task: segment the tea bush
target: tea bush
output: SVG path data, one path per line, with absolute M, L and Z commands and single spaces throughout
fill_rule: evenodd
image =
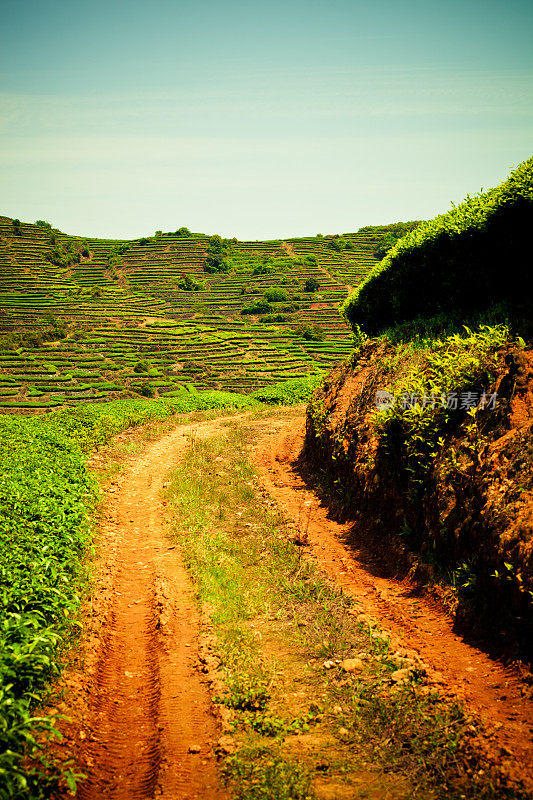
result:
M 307 375 L 302 377 L 292 379 L 268 386 L 253 392 L 251 396 L 261 402 L 273 405 L 291 404 L 309 402 L 311 399 L 314 391 L 322 380 L 323 374 L 321 373 Z
M 530 262 L 530 233 L 533 220 L 533 157 L 522 163 L 502 184 L 486 192 L 467 198 L 463 203 L 430 221 L 423 223 L 399 240 L 379 265 L 375 267 L 343 305 L 343 312 L 351 325 L 358 324 L 371 335 L 418 317 L 428 318 L 454 311 L 463 315 L 500 305 L 500 322 L 520 308 L 520 314 L 531 309 L 532 276 Z M 507 264 L 509 269 L 504 278 L 502 273 Z

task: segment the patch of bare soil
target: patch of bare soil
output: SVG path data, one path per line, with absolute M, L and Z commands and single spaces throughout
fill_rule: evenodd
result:
M 296 253 L 295 253 L 293 245 L 290 243 L 283 241 L 281 244 L 281 248 L 285 250 L 288 255 L 292 257 L 296 257 Z
M 256 453 L 256 463 L 266 489 L 278 502 L 298 528 L 300 538 L 309 542 L 321 568 L 361 604 L 365 612 L 391 633 L 393 647 L 411 648 L 422 659 L 434 683 L 442 693 L 458 698 L 484 723 L 485 735 L 477 743 L 492 762 L 497 764 L 513 779 L 522 780 L 529 790 L 533 790 L 533 707 L 530 688 L 512 666 L 506 666 L 470 644 L 454 631 L 453 622 L 431 599 L 422 595 L 419 588 L 409 581 L 391 578 L 379 555 L 365 548 L 352 523 L 340 524 L 332 519 L 326 507 L 304 481 L 298 471 L 298 459 L 302 449 L 305 420 L 289 423 L 277 436 L 272 430 L 263 437 Z
M 179 427 L 147 447 L 142 456 L 135 458 L 123 476 L 112 485 L 101 515 L 101 533 L 94 594 L 86 614 L 87 632 L 81 667 L 66 673 L 64 683 L 69 699 L 58 708 L 71 718 L 64 726 L 64 753 L 75 756 L 78 768 L 87 775 L 77 789 L 80 800 L 142 800 L 159 796 L 171 800 L 225 797 L 219 782 L 212 746 L 219 733 L 211 704 L 205 676 L 199 670 L 199 612 L 194 590 L 178 550 L 166 535 L 164 509 L 160 495 L 167 473 L 173 468 L 188 443 L 188 435 L 204 436 L 215 433 L 221 424 L 216 420 Z

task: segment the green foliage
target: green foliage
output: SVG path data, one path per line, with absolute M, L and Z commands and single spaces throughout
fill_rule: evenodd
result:
M 308 278 L 305 284 L 304 289 L 306 292 L 315 292 L 319 290 L 320 286 L 320 285 L 317 279 L 313 278 Z
M 398 453 L 410 480 L 415 485 L 423 482 L 425 475 L 437 453 L 441 439 L 452 419 L 468 413 L 475 417 L 476 409 L 461 408 L 459 402 L 450 407 L 443 401 L 451 395 L 459 396 L 461 392 L 490 384 L 490 368 L 495 364 L 495 353 L 509 340 L 509 330 L 504 326 L 493 327 L 481 326 L 480 332 L 474 333 L 467 329 L 467 336 L 453 335 L 442 341 L 436 340 L 428 347 L 419 351 L 410 369 L 388 389 L 395 401 L 388 409 L 377 411 L 375 421 L 380 434 L 381 444 L 389 451 Z
M 287 291 L 281 288 L 277 287 L 270 287 L 264 291 L 264 295 L 265 299 L 269 302 L 283 302 L 288 300 L 288 296 Z
M 252 271 L 252 277 L 260 275 L 264 275 L 273 274 L 277 272 L 278 268 L 272 259 L 267 257 L 263 257 L 259 263 L 255 265 Z
M 143 397 L 152 398 L 156 396 L 156 389 L 153 384 L 149 382 L 144 382 L 146 383 L 141 384 L 135 388 L 136 392 Z
M 151 239 L 147 237 L 143 237 L 139 239 L 139 245 L 141 246 L 145 246 L 151 243 Z
M 142 359 L 137 362 L 134 366 L 134 373 L 148 373 L 151 368 L 151 364 L 147 359 Z
M 124 244 L 113 246 L 110 251 L 107 258 L 107 264 L 109 268 L 114 269 L 119 268 L 124 266 L 124 260 L 123 256 L 131 249 L 129 245 Z
M 323 377 L 322 373 L 318 373 L 292 379 L 256 390 L 251 395 L 251 397 L 261 402 L 273 405 L 288 405 L 309 402 L 313 394 Z
M 49 222 L 42 220 L 37 220 L 35 223 L 36 226 L 46 230 L 50 231 L 52 230 L 52 226 Z
M 49 326 L 47 330 L 43 332 L 43 339 L 50 340 L 61 340 L 66 339 L 69 328 L 68 322 L 63 318 L 57 318 L 50 314 L 44 317 L 44 322 Z M 55 371 L 55 367 L 52 366 L 52 371 Z
M 419 317 L 432 317 L 454 311 L 464 314 L 490 308 L 497 302 L 501 304 L 500 322 L 518 311 L 523 313 L 531 310 L 532 276 L 530 261 L 530 234 L 533 217 L 533 157 L 522 163 L 502 184 L 486 192 L 467 197 L 464 202 L 432 220 L 421 224 L 401 239 L 344 303 L 343 310 L 350 323 L 360 325 L 371 334 Z M 502 270 L 507 265 L 512 265 L 512 271 L 502 279 Z
M 231 265 L 229 259 L 233 252 L 235 242 L 233 240 L 223 239 L 218 235 L 209 237 L 209 241 L 204 269 L 207 273 L 226 273 L 230 271 Z
M 318 324 L 306 323 L 302 323 L 293 328 L 296 334 L 308 341 L 324 341 L 325 337 L 325 332 Z
M 273 308 L 270 303 L 265 300 L 258 300 L 253 303 L 246 306 L 241 310 L 241 315 L 249 315 L 266 314 L 272 312 Z
M 80 262 L 81 252 L 84 247 L 80 241 L 75 240 L 71 240 L 63 244 L 57 244 L 44 254 L 44 258 L 51 263 L 57 266 L 68 267 Z
M 401 238 L 423 223 L 417 219 L 413 221 L 392 223 L 392 224 L 381 226 L 367 226 L 359 229 L 358 233 L 366 235 L 367 241 L 373 245 L 373 255 L 380 260 L 388 253 L 397 242 Z
M 313 796 L 311 782 L 311 777 L 307 769 L 297 762 L 273 757 L 268 751 L 264 753 L 255 747 L 253 750 L 242 750 L 237 754 L 227 759 L 224 768 L 224 773 L 227 778 L 231 778 L 235 783 L 240 800 L 310 800 Z
M 189 229 L 185 227 L 181 227 L 176 230 L 175 235 L 179 237 L 187 238 L 191 236 L 191 233 Z
M 0 352 L 7 350 L 15 350 L 18 348 L 29 348 L 36 349 L 42 346 L 45 336 L 40 332 L 35 331 L 33 332 L 16 332 L 0 336 Z M 7 376 L 2 376 L 3 381 Z
M 268 314 L 260 318 L 261 323 L 269 324 L 273 324 L 282 323 L 286 322 L 288 318 L 286 314 L 279 313 L 277 314 Z
M 328 241 L 327 247 L 332 250 L 336 252 L 341 252 L 345 249 L 347 245 L 347 241 L 342 237 L 336 234 L 333 238 Z
M 12 221 L 13 234 L 18 237 L 22 237 L 22 233 L 21 224 L 20 220 L 17 218 Z
M 183 274 L 178 284 L 180 288 L 186 291 L 200 291 L 205 289 L 205 283 L 199 280 L 193 276 L 189 274 Z
M 5 417 L 0 419 L 0 568 L 2 591 L 0 597 L 1 617 L 0 638 L 0 781 L 7 789 L 3 797 L 39 797 L 37 791 L 43 777 L 36 768 L 28 768 L 24 761 L 25 747 L 38 762 L 39 756 L 35 735 L 38 730 L 51 732 L 52 720 L 34 718 L 32 711 L 46 682 L 58 673 L 58 654 L 64 639 L 71 631 L 79 600 L 76 586 L 82 572 L 81 559 L 90 540 L 87 517 L 88 510 L 95 496 L 95 487 L 85 470 L 82 454 L 76 443 L 68 438 L 51 414 L 49 418 Z

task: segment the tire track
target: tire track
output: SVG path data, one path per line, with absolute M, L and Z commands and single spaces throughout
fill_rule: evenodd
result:
M 180 551 L 165 534 L 164 508 L 160 495 L 166 475 L 176 464 L 191 434 L 198 437 L 217 433 L 221 425 L 216 421 L 180 427 L 151 445 L 120 479 L 120 488 L 108 502 L 104 514 L 107 521 L 100 545 L 107 586 L 102 592 L 104 607 L 99 639 L 99 652 L 85 689 L 88 710 L 84 724 L 77 737 L 83 741 L 78 764 L 87 777 L 79 784 L 77 796 L 82 800 L 150 800 L 156 796 L 172 800 L 225 797 L 219 782 L 212 746 L 219 733 L 211 706 L 207 686 L 197 670 L 198 656 L 199 613 L 193 587 L 182 562 Z

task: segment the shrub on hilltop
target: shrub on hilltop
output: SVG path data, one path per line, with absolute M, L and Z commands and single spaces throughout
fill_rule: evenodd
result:
M 45 230 L 52 231 L 52 224 L 44 220 L 36 220 L 35 225 L 36 226 L 41 228 Z
M 223 239 L 218 235 L 214 235 L 209 238 L 209 241 L 204 269 L 208 273 L 226 273 L 230 271 L 231 267 L 229 259 L 233 252 L 235 242 L 233 240 Z
M 530 253 L 530 241 L 533 222 L 533 157 L 519 165 L 501 185 L 477 195 L 468 196 L 464 202 L 432 220 L 421 224 L 401 239 L 344 303 L 343 312 L 352 326 L 359 325 L 371 335 L 416 318 L 427 318 L 454 313 L 467 319 L 473 313 L 497 308 L 501 319 L 517 314 L 527 319 L 531 306 L 532 271 Z
M 372 251 L 374 256 L 381 261 L 384 257 L 400 239 L 423 223 L 419 219 L 406 222 L 398 222 L 380 226 L 366 226 L 359 229 L 357 234 L 365 234 L 366 239 L 373 247 Z

